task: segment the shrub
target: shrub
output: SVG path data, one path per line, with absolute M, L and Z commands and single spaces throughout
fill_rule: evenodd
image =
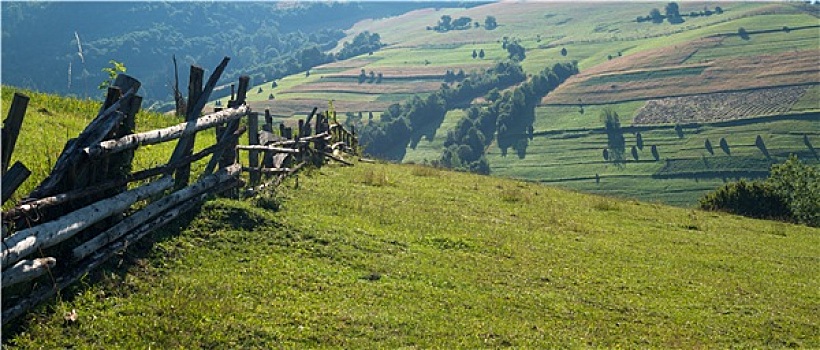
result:
M 720 211 L 756 218 L 767 219 L 788 219 L 790 216 L 789 208 L 780 196 L 769 186 L 763 182 L 757 181 L 747 181 L 742 179 L 736 182 L 729 183 L 706 195 L 700 199 L 700 207 L 705 210 Z
M 816 168 L 802 163 L 796 156 L 792 155 L 787 161 L 782 164 L 772 166 L 770 176 L 765 182 L 771 189 L 787 203 L 792 217 L 796 222 L 810 226 L 816 227 L 820 226 L 820 171 Z

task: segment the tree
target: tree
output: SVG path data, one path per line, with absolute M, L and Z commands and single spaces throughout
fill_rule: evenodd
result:
M 608 140 L 609 158 L 617 164 L 624 162 L 625 142 L 618 114 L 614 111 L 608 108 L 607 108 L 602 111 L 601 116 L 604 122 Z
M 478 54 L 476 50 L 474 49 L 472 52 L 472 58 L 475 59 L 477 58 Z
M 450 30 L 452 26 L 451 21 L 452 21 L 452 17 L 448 15 L 442 15 L 438 24 L 438 29 L 441 31 L 446 31 Z
M 365 82 L 367 78 L 367 75 L 365 69 L 362 68 L 358 77 L 358 83 L 361 84 Z
M 718 15 L 723 13 L 723 9 L 719 6 L 715 7 L 715 13 L 718 14 Z
M 567 56 L 568 53 L 566 48 L 562 48 L 560 52 L 562 56 Z
M 650 12 L 649 15 L 653 23 L 654 23 L 658 24 L 663 22 L 664 18 L 663 16 L 657 8 L 653 8 Z
M 380 72 L 377 74 L 376 83 L 381 83 L 383 79 L 383 73 Z
M 738 34 L 741 38 L 745 40 L 749 40 L 750 38 L 748 33 L 743 26 L 738 29 Z
M 820 226 L 820 171 L 816 168 L 802 163 L 795 155 L 791 155 L 787 161 L 782 164 L 772 166 L 769 178 L 766 180 L 766 184 L 787 203 L 793 219 L 800 223 L 815 227 Z
M 514 41 L 507 44 L 506 47 L 509 55 L 507 56 L 511 59 L 515 61 L 523 61 L 526 57 L 525 51 L 526 51 L 524 47 L 517 42 Z
M 369 78 L 368 83 L 374 83 L 376 79 L 376 77 L 374 71 L 371 70 L 369 73 Z
M 493 30 L 498 27 L 497 26 L 497 22 L 495 17 L 493 16 L 487 16 L 484 22 L 484 26 L 486 30 Z
M 714 155 L 713 147 L 709 139 L 706 139 L 705 144 L 705 148 L 710 154 Z
M 666 5 L 665 10 L 666 17 L 669 23 L 673 24 L 682 23 L 683 20 L 679 12 L 679 8 L 678 4 L 674 2 L 671 2 Z
M 485 53 L 483 49 L 480 49 L 479 54 L 478 54 L 480 59 L 483 59 L 485 57 Z

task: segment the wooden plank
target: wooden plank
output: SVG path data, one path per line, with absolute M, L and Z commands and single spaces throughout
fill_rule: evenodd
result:
M 8 269 L 2 271 L 2 285 L 4 288 L 8 286 L 32 280 L 47 273 L 50 269 L 54 267 L 56 263 L 56 259 L 52 257 L 48 257 L 29 260 L 23 260 Z
M 186 123 L 200 118 L 201 110 L 194 110 L 196 103 L 202 94 L 204 73 L 204 69 L 193 64 L 190 68 L 190 72 L 188 89 L 189 93 L 186 115 Z M 184 157 L 191 155 L 195 140 L 196 132 L 179 139 L 170 159 L 168 163 L 172 163 Z M 190 175 L 190 164 L 176 169 L 175 176 L 175 188 L 182 188 L 188 184 Z
M 91 196 L 114 188 L 123 187 L 131 182 L 143 180 L 159 175 L 164 174 L 171 173 L 173 169 L 185 164 L 189 164 L 204 158 L 213 153 L 218 149 L 226 147 L 226 143 L 213 145 L 179 161 L 173 164 L 167 164 L 130 174 L 123 179 L 114 180 L 104 183 L 98 184 L 92 187 L 80 189 L 57 195 L 26 202 L 11 209 L 3 212 L 3 220 L 14 220 L 22 215 L 35 210 L 41 210 L 56 205 Z
M 159 215 L 169 209 L 178 206 L 194 197 L 206 192 L 220 183 L 225 182 L 238 175 L 241 168 L 237 163 L 236 165 L 223 169 L 211 175 L 207 176 L 195 183 L 160 199 L 150 204 L 144 208 L 126 218 L 107 230 L 101 233 L 85 243 L 77 247 L 73 251 L 73 256 L 75 260 L 80 260 L 90 255 L 104 246 L 118 239 L 147 221 Z
M 19 93 L 15 93 L 7 117 L 3 122 L 2 132 L 0 132 L 2 141 L 1 149 L 2 153 L 2 174 L 4 174 L 8 168 L 22 125 L 26 110 L 30 99 L 26 95 Z
M 257 173 L 273 174 L 284 173 L 288 173 L 292 171 L 292 169 L 290 168 L 270 168 L 250 167 L 242 167 L 242 171 L 252 173 L 250 174 Z
M 245 105 L 246 97 L 250 82 L 250 76 L 245 75 L 241 76 L 240 75 L 236 99 L 228 105 L 238 106 Z M 223 152 L 222 157 L 219 162 L 219 167 L 224 168 L 236 163 L 236 152 L 231 148 L 229 152 Z M 227 127 L 223 135 L 230 135 L 236 132 L 239 125 L 239 121 L 228 123 Z
M 140 133 L 128 135 L 119 139 L 100 142 L 97 144 L 85 147 L 82 152 L 91 157 L 98 157 L 104 154 L 116 153 L 136 148 L 143 145 L 151 145 L 177 139 L 183 136 L 189 135 L 198 131 L 214 127 L 224 122 L 238 119 L 246 116 L 250 109 L 244 105 L 236 108 L 224 110 L 204 116 L 193 121 L 161 129 Z
M 338 162 L 339 162 L 347 166 L 353 166 L 353 164 L 352 163 L 345 160 L 330 153 L 326 152 L 319 152 L 322 154 L 326 157 Z
M 123 212 L 136 202 L 153 196 L 173 186 L 173 180 L 169 177 L 165 177 L 159 180 L 82 208 L 68 214 L 58 219 L 27 229 L 19 231 L 4 240 L 2 253 L 0 257 L 3 269 L 40 249 L 53 246 L 70 238 L 84 229 L 114 214 Z
M 223 134 L 220 143 L 225 146 L 216 150 L 213 154 L 209 162 L 200 177 L 201 178 L 210 174 L 213 173 L 222 158 L 222 156 L 226 151 L 235 152 L 234 148 L 236 145 L 239 135 L 245 132 L 245 128 L 238 128 L 237 131 L 232 134 L 232 136 L 227 134 L 227 128 Z M 239 123 L 239 119 L 235 120 L 232 120 L 231 123 Z
M 259 113 L 250 113 L 248 119 L 248 144 L 251 146 L 258 146 L 260 142 L 259 137 L 259 131 L 258 127 L 259 117 Z M 249 167 L 258 167 L 259 163 L 258 150 L 249 150 Z M 257 185 L 261 178 L 260 173 L 250 173 L 250 182 L 251 186 Z
M 29 196 L 33 198 L 41 198 L 59 192 L 59 188 L 63 180 L 76 163 L 80 161 L 82 152 L 78 152 L 88 146 L 99 143 L 115 128 L 119 125 L 125 115 L 119 111 L 120 105 L 129 101 L 137 91 L 133 89 L 125 94 L 122 98 L 95 118 L 80 134 L 74 143 L 65 149 L 56 162 L 50 174 Z
M 2 199 L 2 203 L 4 204 L 31 174 L 31 171 L 20 162 L 18 160 L 2 177 Z
M 276 153 L 285 153 L 296 154 L 300 153 L 300 150 L 291 148 L 276 147 L 272 146 L 250 145 L 236 145 L 235 149 L 247 150 L 252 151 L 260 151 Z

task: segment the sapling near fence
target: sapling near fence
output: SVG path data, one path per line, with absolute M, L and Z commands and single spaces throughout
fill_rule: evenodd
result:
M 259 128 L 259 115 L 244 103 L 250 80 L 247 76 L 240 77 L 237 94 L 232 93 L 227 107 L 202 115 L 205 105 L 230 59 L 226 57 L 217 67 L 203 86 L 204 69 L 191 66 L 188 100 L 184 104 L 184 122 L 174 126 L 135 134 L 135 117 L 140 107 L 139 80 L 121 74 L 111 86 L 98 114 L 78 136 L 67 143 L 48 176 L 30 193 L 3 214 L 3 248 L 1 253 L 3 301 L 2 322 L 6 324 L 74 282 L 131 244 L 194 208 L 214 194 L 237 193 L 236 189 L 245 186 L 244 195 L 252 195 L 277 186 L 288 176 L 308 165 L 322 166 L 328 160 L 351 164 L 338 155 L 341 151 L 355 153 L 358 146 L 355 134 L 330 121 L 335 112 L 317 113 L 316 107 L 306 120 L 300 120 L 298 131 L 280 124 L 275 135 L 269 112 L 265 110 L 265 123 Z M 22 163 L 7 168 L 25 115 L 28 98 L 18 93 L 3 126 L 2 173 L 4 203 L 31 174 Z M 175 141 L 176 145 L 166 164 L 132 172 L 132 161 L 140 146 Z M 194 153 L 193 146 L 196 134 L 214 128 L 217 136 L 214 144 Z M 192 182 L 191 163 L 211 157 L 201 174 Z M 240 150 L 249 152 L 247 165 L 238 164 Z M 248 145 L 238 145 L 240 137 L 248 130 Z M 240 125 L 242 120 L 247 120 L 247 126 Z

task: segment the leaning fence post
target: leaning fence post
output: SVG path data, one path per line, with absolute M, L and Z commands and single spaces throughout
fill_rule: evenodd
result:
M 203 93 L 203 89 L 204 69 L 193 64 L 190 68 L 190 73 L 188 89 L 188 100 L 185 121 L 188 122 L 195 120 L 199 117 L 200 111 L 196 109 L 197 102 Z M 173 163 L 183 158 L 192 154 L 196 133 L 179 139 L 173 153 L 169 163 Z M 186 164 L 176 169 L 175 176 L 175 188 L 180 189 L 184 187 L 188 184 L 190 176 L 190 164 Z
M 6 118 L 3 122 L 2 135 L 2 173 L 5 173 L 8 168 L 11 157 L 20 131 L 27 107 L 29 101 L 29 97 L 20 93 L 15 93 L 13 99 L 11 107 Z

